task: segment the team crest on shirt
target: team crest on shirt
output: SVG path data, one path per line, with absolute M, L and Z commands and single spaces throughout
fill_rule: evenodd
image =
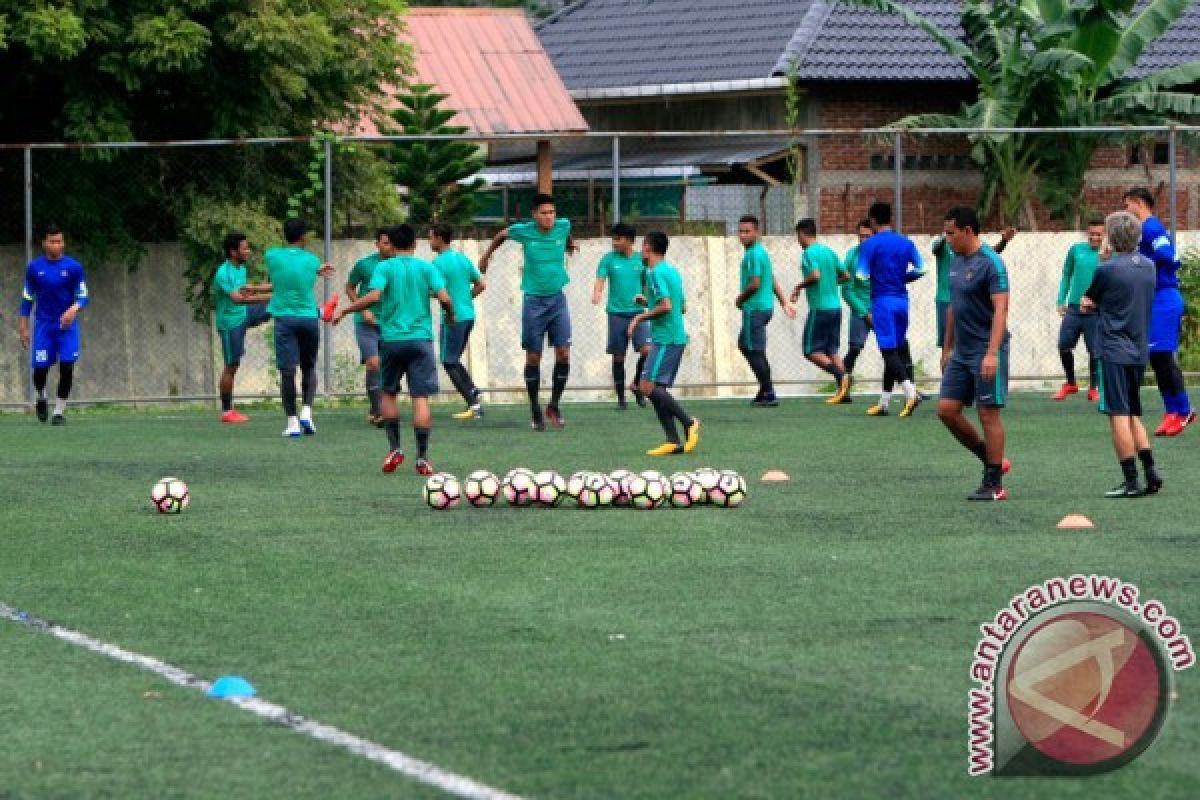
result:
M 964 276 L 966 281 L 971 281 L 974 276 L 974 270 L 967 270 Z

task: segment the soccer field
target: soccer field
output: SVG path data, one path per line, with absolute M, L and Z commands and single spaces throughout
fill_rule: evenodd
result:
M 379 474 L 385 439 L 354 409 L 317 410 L 318 436 L 285 441 L 279 410 L 252 410 L 249 426 L 221 427 L 212 411 L 72 411 L 66 428 L 49 428 L 24 415 L 0 415 L 0 602 L 211 679 L 223 674 L 244 675 L 269 702 L 510 793 L 545 798 L 1194 797 L 1200 782 L 1200 724 L 1190 671 L 1178 675 L 1178 699 L 1156 744 L 1130 767 L 1089 780 L 973 779 L 966 777 L 968 669 L 982 624 L 1024 587 L 1058 575 L 1091 572 L 1120 577 L 1161 600 L 1193 636 L 1200 621 L 1200 563 L 1193 490 L 1200 482 L 1195 432 L 1155 444 L 1166 487 L 1160 496 L 1130 501 L 1100 497 L 1120 479 L 1103 418 L 1081 399 L 1063 403 L 1016 394 L 1006 415 L 1012 461 L 1008 503 L 970 505 L 962 498 L 979 483 L 979 463 L 953 443 L 927 403 L 913 419 L 863 417 L 864 402 L 832 409 L 816 399 L 788 400 L 778 409 L 753 409 L 741 401 L 689 401 L 705 430 L 699 454 L 663 459 L 642 456 L 662 435 L 651 410 L 569 405 L 567 430 L 531 433 L 523 406 L 491 408 L 482 422 L 456 423 L 438 406 L 431 453 L 436 468 L 462 476 L 474 469 L 680 469 L 706 465 L 742 471 L 751 490 L 744 506 L 733 510 L 426 509 L 410 461 L 393 477 Z M 0 798 L 87 797 L 445 797 L 429 786 L 136 669 L 0 619 Z M 151 512 L 148 489 L 166 473 L 188 481 L 192 505 L 177 518 Z M 1054 523 L 1070 511 L 1090 515 L 1096 531 L 1058 531 Z M 769 467 L 788 471 L 789 483 L 763 484 L 758 478 Z M 1158 397 L 1147 390 L 1148 419 L 1157 419 Z M 412 430 L 401 429 L 411 459 Z

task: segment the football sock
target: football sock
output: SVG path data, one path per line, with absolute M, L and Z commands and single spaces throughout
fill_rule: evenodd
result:
M 380 382 L 380 371 L 376 369 L 367 369 L 365 373 L 365 388 L 369 404 L 369 410 L 371 415 L 376 416 L 379 414 L 381 393 Z
M 862 351 L 862 348 L 853 346 L 848 349 L 846 356 L 843 359 L 846 374 L 853 374 L 854 368 L 858 357 Z
M 32 374 L 33 384 L 38 393 L 39 397 L 45 399 L 45 390 L 49 368 L 47 367 L 34 368 Z
M 901 382 L 901 386 L 905 395 L 906 399 L 911 400 L 916 397 L 916 389 L 911 379 L 906 379 Z
M 466 398 L 468 403 L 475 406 L 479 406 L 479 392 L 471 377 L 469 371 L 460 361 L 457 365 L 458 371 L 462 380 L 465 391 L 464 397 Z
M 444 363 L 443 368 L 454 387 L 464 399 L 469 406 L 472 401 L 472 397 L 463 383 L 460 365 L 451 363 Z
M 905 375 L 910 382 L 915 382 L 915 370 L 909 344 L 906 339 L 899 349 L 899 354 L 901 358 Z
M 222 410 L 226 412 L 233 410 L 233 397 L 232 392 L 221 392 L 220 395 Z
M 57 387 L 57 397 L 65 400 L 69 396 L 73 383 L 74 362 L 64 362 L 59 364 L 59 379 Z
M 315 367 L 306 369 L 302 369 L 302 397 L 304 406 L 311 406 L 315 399 L 317 384 L 317 375 Z
M 301 408 L 300 412 L 299 417 L 302 420 L 311 422 L 312 418 L 312 410 L 310 405 L 304 404 Z
M 538 418 L 541 414 L 541 408 L 539 403 L 540 379 L 540 369 L 538 366 L 526 365 L 524 372 L 524 378 L 532 415 Z
M 283 408 L 290 420 L 296 417 L 296 402 L 297 396 L 295 382 L 295 374 L 296 370 L 293 366 L 289 368 L 283 368 L 279 369 L 280 377 L 281 393 Z
M 1137 461 L 1133 456 L 1120 461 L 1120 464 L 1126 484 L 1131 486 L 1137 484 Z
M 556 361 L 553 368 L 552 375 L 552 389 L 550 406 L 558 408 L 562 396 L 566 387 L 570 369 L 569 361 Z
M 640 381 L 644 373 L 647 355 L 643 354 L 640 354 L 637 361 L 634 379 L 636 381 Z
M 612 366 L 612 373 L 613 381 L 619 403 L 625 404 L 625 379 L 626 375 L 625 368 L 625 362 L 623 361 L 613 361 Z
M 1097 382 L 1099 375 L 1099 360 L 1095 358 L 1089 358 L 1089 388 L 1097 388 Z
M 658 402 L 656 408 L 661 407 L 667 410 L 674 418 L 679 420 L 686 428 L 691 426 L 693 420 L 682 407 L 677 400 L 669 391 L 666 387 L 657 384 L 650 395 L 651 399 L 658 398 Z
M 385 419 L 384 428 L 387 438 L 390 450 L 397 450 L 401 449 L 400 442 L 399 422 L 397 418 Z
M 970 448 L 971 452 L 975 454 L 985 465 L 987 464 L 986 457 L 986 446 L 984 442 L 980 440 L 974 447 Z
M 883 391 L 880 396 L 878 404 L 883 410 L 888 410 L 892 392 L 890 391 Z
M 841 381 L 845 373 L 840 369 L 832 361 L 820 368 L 834 377 L 836 383 L 840 386 Z
M 414 427 L 414 433 L 417 445 L 417 452 L 418 458 L 425 458 L 427 454 L 430 434 L 430 428 Z
M 298 418 L 294 415 L 289 415 L 287 418 L 287 429 L 292 431 L 299 430 L 299 423 Z
M 63 415 L 66 405 L 66 398 L 60 397 L 55 397 L 53 414 L 57 416 Z
M 1063 367 L 1065 378 L 1065 382 L 1070 385 L 1076 385 L 1076 378 L 1073 351 L 1065 349 L 1060 349 L 1060 359 Z
M 1153 471 L 1155 464 L 1152 449 L 1147 448 L 1138 451 L 1138 457 L 1142 464 L 1145 471 L 1149 473 Z
M 664 406 L 660 391 L 661 387 L 656 387 L 655 391 L 649 396 L 668 442 L 679 444 L 680 440 L 676 424 L 676 418 L 674 414 Z
M 985 469 L 984 484 L 989 487 L 994 487 L 999 488 L 1002 484 L 1002 464 L 986 464 Z

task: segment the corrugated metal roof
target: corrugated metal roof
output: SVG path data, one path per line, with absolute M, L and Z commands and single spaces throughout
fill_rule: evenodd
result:
M 413 47 L 415 73 L 412 81 L 431 84 L 448 97 L 444 105 L 459 112 L 451 123 L 467 127 L 470 134 L 575 133 L 588 131 L 588 126 L 526 18 L 520 9 L 468 8 L 410 8 L 406 16 L 406 39 Z M 365 133 L 375 133 L 374 124 L 364 120 L 359 129 Z

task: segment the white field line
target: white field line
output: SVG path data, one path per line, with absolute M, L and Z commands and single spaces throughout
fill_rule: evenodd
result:
M 337 746 L 454 796 L 471 800 L 521 800 L 518 796 L 481 784 L 469 778 L 442 769 L 434 765 L 292 712 L 287 708 L 256 698 L 229 698 L 228 702 L 243 710 L 324 743 Z M 6 619 L 123 663 L 130 664 L 159 676 L 176 685 L 207 692 L 211 683 L 170 664 L 96 639 L 0 603 L 0 619 Z

